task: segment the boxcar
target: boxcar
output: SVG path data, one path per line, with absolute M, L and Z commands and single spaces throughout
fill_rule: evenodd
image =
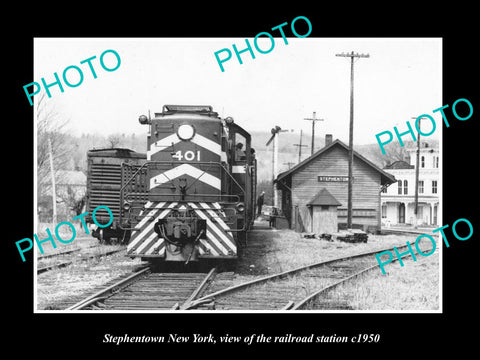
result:
M 87 151 L 87 163 L 88 161 L 87 173 L 86 211 L 89 213 L 85 218 L 86 222 L 90 225 L 92 235 L 100 240 L 100 242 L 109 243 L 115 238 L 117 242 L 124 243 L 128 242 L 130 235 L 130 231 L 121 228 L 129 228 L 129 224 L 120 224 L 121 203 L 120 192 L 122 185 L 122 178 L 125 178 L 127 174 L 132 172 L 132 169 L 140 168 L 146 161 L 146 154 L 136 152 L 132 150 L 123 148 L 110 148 L 108 149 L 95 149 Z M 96 226 L 93 220 L 92 215 L 93 210 L 99 206 L 106 206 L 112 211 L 113 217 L 113 222 L 109 227 L 103 228 Z M 111 218 L 107 211 L 101 208 L 95 212 L 95 220 L 102 225 L 108 224 Z

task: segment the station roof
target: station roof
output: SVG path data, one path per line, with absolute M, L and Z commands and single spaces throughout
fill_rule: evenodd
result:
M 322 188 L 316 195 L 308 204 L 307 202 L 307 206 L 321 205 L 336 206 L 340 206 L 342 205 L 326 188 Z
M 312 155 L 296 165 L 287 171 L 279 174 L 275 180 L 276 183 L 287 177 L 293 174 L 298 171 L 311 162 L 325 154 L 328 150 L 334 147 L 339 147 L 344 149 L 348 153 L 349 147 L 341 141 L 337 139 L 330 144 L 324 147 L 316 152 Z M 396 182 L 395 176 L 384 171 L 377 166 L 372 162 L 355 151 L 353 151 L 354 157 L 355 158 L 362 161 L 366 164 L 371 167 L 381 175 L 381 184 L 383 185 L 392 183 Z
M 404 161 L 400 160 L 398 161 L 396 161 L 384 167 L 384 169 L 414 169 L 414 166 Z

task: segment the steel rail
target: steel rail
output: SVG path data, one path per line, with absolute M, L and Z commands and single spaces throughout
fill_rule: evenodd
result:
M 205 288 L 210 281 L 212 280 L 215 275 L 217 271 L 217 270 L 214 266 L 199 285 L 179 308 L 180 310 L 184 310 L 188 309 L 190 305 L 198 296 Z
M 66 261 L 68 262 L 64 262 L 46 266 L 42 267 L 37 267 L 37 274 L 40 274 L 56 268 L 60 268 L 65 267 L 72 264 L 74 262 L 72 261 Z
M 297 273 L 317 267 L 328 265 L 332 263 L 376 254 L 385 251 L 393 250 L 393 247 L 389 248 L 371 251 L 368 251 L 343 257 L 339 257 L 332 259 L 310 264 L 305 266 L 301 266 L 296 268 L 279 273 L 270 275 L 222 289 L 213 293 L 204 296 L 190 303 L 190 305 L 185 309 L 192 309 L 209 299 L 210 299 L 232 293 L 239 290 L 261 283 L 276 279 L 280 279 L 289 275 Z M 407 245 L 403 245 L 396 247 L 397 249 L 407 247 Z M 380 265 L 375 265 L 376 267 Z
M 150 267 L 146 267 L 124 279 L 119 281 L 112 285 L 93 294 L 68 308 L 65 310 L 81 310 L 98 302 L 103 301 L 120 292 L 134 283 L 139 281 L 150 273 Z M 184 310 L 193 301 L 194 301 L 216 274 L 217 270 L 216 268 L 212 268 L 202 281 L 194 290 L 184 302 L 180 306 L 177 302 L 170 310 Z
M 146 267 L 141 270 L 118 282 L 86 298 L 67 308 L 66 310 L 79 310 L 94 303 L 96 298 L 97 301 L 102 300 L 116 293 L 121 289 L 126 287 L 130 285 L 136 281 L 141 277 L 147 275 L 151 271 L 151 267 Z
M 61 252 L 55 253 L 39 256 L 38 255 L 37 260 L 41 260 L 53 257 L 69 254 L 75 252 L 82 250 L 82 248 L 76 248 L 74 249 Z M 87 249 L 90 248 L 89 246 Z M 96 248 L 96 245 L 95 246 Z
M 73 264 L 73 261 L 66 261 L 68 262 L 57 263 L 59 264 L 54 264 L 38 268 L 37 266 L 37 274 L 40 274 L 46 272 L 55 268 L 61 268 Z M 80 260 L 83 261 L 91 259 L 102 258 L 100 257 L 108 256 L 126 249 L 123 248 L 119 249 L 108 251 L 104 253 L 96 254 L 92 254 L 81 258 Z
M 343 283 L 347 282 L 347 281 L 356 277 L 368 271 L 378 267 L 378 265 L 374 265 L 370 267 L 369 267 L 347 277 L 327 286 L 321 289 L 314 292 L 306 297 L 300 301 L 294 304 L 288 308 L 285 309 L 287 310 L 297 310 L 305 305 L 317 297 L 322 293 L 326 292 Z
M 325 287 L 315 291 L 300 301 L 296 303 L 290 300 L 289 304 L 294 303 L 290 306 L 286 306 L 283 310 L 298 310 L 319 296 L 320 294 L 325 293 L 331 290 L 339 285 L 351 280 L 364 273 L 374 269 L 378 267 L 378 265 L 373 265 L 347 277 Z M 390 263 L 394 262 L 399 261 L 399 259 L 395 257 Z M 409 254 L 401 257 L 403 259 L 413 255 Z
M 89 246 L 83 247 L 79 247 L 65 251 L 55 252 L 51 254 L 47 254 L 39 256 L 37 256 L 37 260 L 42 260 L 47 258 L 54 257 L 62 255 L 68 254 L 82 250 L 86 250 L 95 248 L 99 248 L 103 245 L 96 244 L 94 244 Z

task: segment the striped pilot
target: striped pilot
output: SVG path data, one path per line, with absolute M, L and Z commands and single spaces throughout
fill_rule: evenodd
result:
M 161 113 L 156 113 L 152 118 L 141 115 L 138 122 L 150 126 L 147 141 L 147 161 L 136 173 L 122 180 L 121 197 L 123 204 L 123 216 L 127 217 L 133 233 L 127 248 L 127 256 L 154 260 L 191 262 L 209 258 L 234 259 L 238 257 L 240 249 L 246 245 L 246 233 L 253 222 L 256 181 L 256 166 L 255 153 L 251 146 L 251 135 L 229 118 L 223 119 L 209 106 L 177 105 L 165 105 Z M 139 189 L 138 182 L 144 182 L 146 193 L 140 194 L 131 189 Z M 242 144 L 240 153 L 238 144 Z

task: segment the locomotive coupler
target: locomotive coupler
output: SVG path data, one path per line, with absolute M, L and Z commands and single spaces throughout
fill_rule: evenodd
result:
M 183 212 L 176 212 L 167 218 L 158 220 L 154 226 L 154 230 L 161 238 L 165 239 L 166 245 L 166 260 L 175 261 L 184 261 L 188 262 L 196 259 L 198 251 L 198 241 L 202 238 L 206 238 L 206 220 L 200 219 L 188 211 Z

